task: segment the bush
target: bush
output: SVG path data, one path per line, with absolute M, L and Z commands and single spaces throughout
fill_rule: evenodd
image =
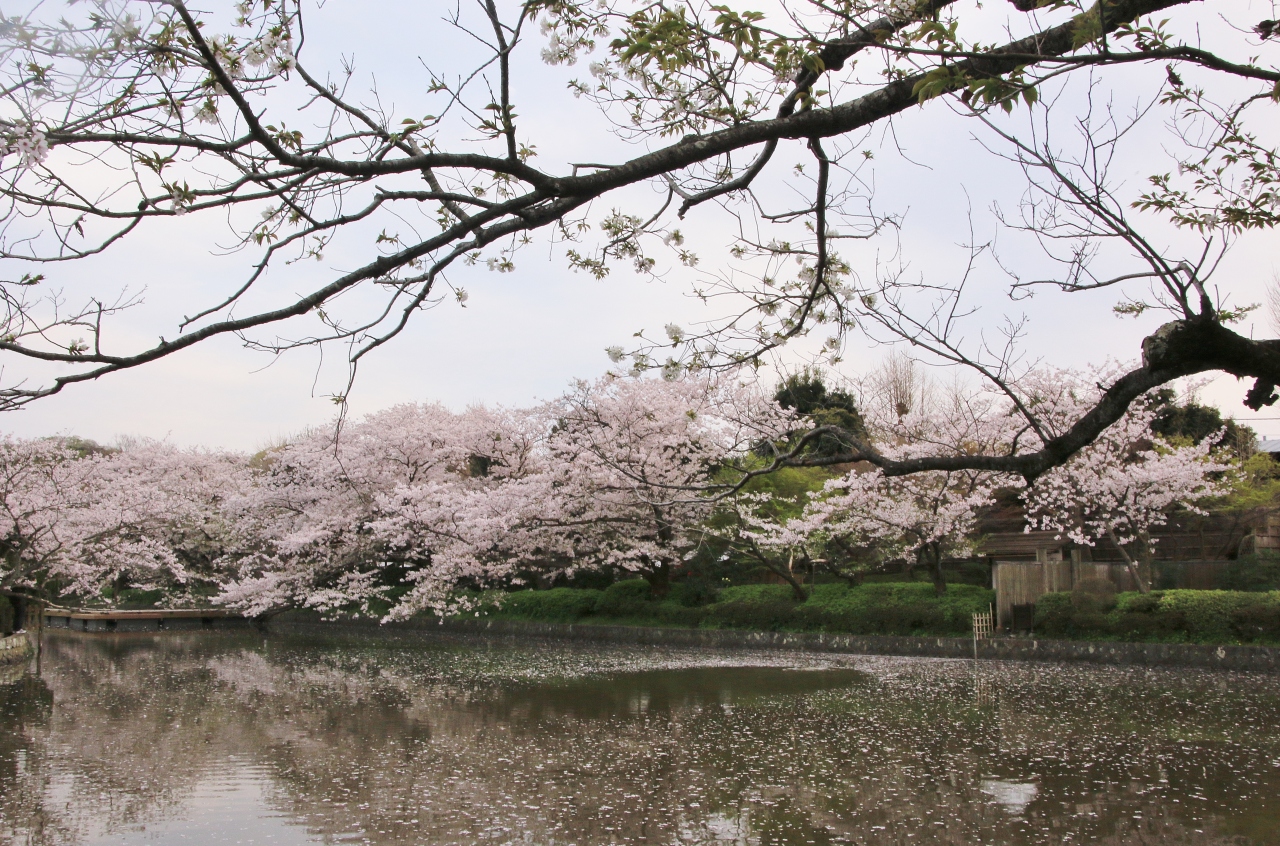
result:
M 767 584 L 755 584 L 729 587 L 722 589 L 719 594 L 718 603 L 738 602 L 743 603 L 772 603 L 776 602 L 795 603 L 794 590 L 789 585 Z
M 6 636 L 10 634 L 14 631 L 15 621 L 15 609 L 7 596 L 0 594 L 0 636 Z
M 806 628 L 857 634 L 968 634 L 972 629 L 972 614 L 986 611 L 994 601 L 994 591 L 978 586 L 953 584 L 942 597 L 936 596 L 932 583 L 885 582 L 865 584 L 855 587 L 834 584 L 816 586 L 809 599 L 801 608 L 801 616 Z
M 797 621 L 796 606 L 790 600 L 767 599 L 763 601 L 734 600 L 717 602 L 706 610 L 702 625 L 709 628 L 733 628 L 774 631 L 793 627 Z
M 1072 600 L 1072 594 L 1061 592 L 1044 594 L 1036 603 L 1034 618 L 1034 630 L 1051 636 L 1070 637 L 1077 634 L 1074 622 L 1075 609 Z
M 1147 593 L 1122 593 L 1115 596 L 1114 608 L 1104 614 L 1095 605 L 1078 605 L 1073 594 L 1055 593 L 1042 596 L 1036 606 L 1036 629 L 1046 635 L 1068 637 L 1114 637 L 1126 640 L 1191 641 L 1213 643 L 1251 642 L 1280 642 L 1280 590 L 1267 593 L 1228 591 L 1171 590 Z
M 1252 605 L 1235 609 L 1231 614 L 1230 624 L 1234 634 L 1242 641 L 1280 641 L 1280 602 L 1267 605 Z
M 1227 642 L 1237 639 L 1231 620 L 1239 611 L 1250 606 L 1273 605 L 1280 599 L 1280 594 L 1266 594 L 1226 591 L 1173 590 L 1164 592 L 1157 613 L 1177 612 L 1185 618 L 1184 629 L 1187 635 L 1194 640 L 1218 642 Z M 1263 597 L 1272 597 L 1268 604 Z
M 1115 607 L 1117 592 L 1113 583 L 1108 579 L 1095 577 L 1082 579 L 1074 588 L 1071 594 L 1071 603 L 1078 613 L 1106 613 Z
M 595 613 L 605 616 L 618 617 L 645 617 L 652 613 L 651 605 L 652 591 L 648 582 L 643 579 L 632 579 L 614 583 L 602 593 L 595 609 Z
M 954 633 L 942 609 L 935 605 L 920 603 L 911 605 L 898 605 L 882 607 L 870 607 L 857 611 L 846 609 L 834 610 L 801 606 L 799 615 L 803 628 L 850 634 L 883 635 L 940 634 Z
M 603 595 L 600 590 L 564 588 L 555 588 L 548 590 L 526 590 L 505 595 L 496 609 L 496 615 L 501 616 L 553 622 L 573 622 L 595 611 Z
M 602 591 L 559 588 L 501 595 L 502 601 L 489 612 L 497 616 L 544 621 L 571 622 L 590 615 L 602 620 L 651 621 L 662 625 L 757 630 L 810 630 L 857 634 L 922 635 L 967 634 L 971 629 L 972 613 L 986 611 L 995 598 L 992 590 L 968 585 L 952 585 L 943 597 L 936 597 L 932 583 L 875 583 L 852 588 L 841 583 L 815 585 L 808 600 L 798 604 L 789 585 L 764 584 L 736 586 L 722 589 L 716 602 L 701 605 L 712 593 L 698 586 L 682 592 L 678 583 L 664 601 L 654 601 L 647 582 L 637 579 L 617 583 Z
M 658 621 L 666 625 L 695 628 L 701 625 L 708 615 L 709 611 L 708 606 L 687 606 L 677 602 L 668 601 L 658 604 L 652 604 L 653 614 Z
M 693 578 L 672 585 L 668 596 L 668 600 L 689 608 L 708 605 L 716 601 L 718 597 L 718 591 L 715 585 L 703 579 Z

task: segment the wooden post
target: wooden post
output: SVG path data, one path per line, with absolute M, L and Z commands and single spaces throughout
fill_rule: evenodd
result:
M 994 607 L 990 606 L 988 612 L 983 613 L 979 612 L 972 615 L 973 633 L 973 647 L 974 659 L 977 660 L 978 656 L 978 640 L 981 638 L 986 638 L 991 635 L 993 628 Z

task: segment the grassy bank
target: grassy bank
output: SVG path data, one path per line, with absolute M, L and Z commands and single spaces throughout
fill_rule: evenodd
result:
M 561 588 L 490 595 L 480 609 L 480 614 L 503 619 L 556 622 L 670 626 L 775 631 L 806 631 L 859 634 L 914 635 L 963 635 L 971 632 L 972 613 L 987 610 L 995 598 L 991 589 L 954 583 L 942 597 L 937 597 L 931 584 L 906 582 L 867 584 L 856 587 L 839 584 L 816 585 L 807 601 L 797 602 L 789 586 L 754 585 L 723 588 L 712 596 L 695 586 L 675 585 L 667 597 L 656 599 L 643 579 L 616 583 L 605 590 Z

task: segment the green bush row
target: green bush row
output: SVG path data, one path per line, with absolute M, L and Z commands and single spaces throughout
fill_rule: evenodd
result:
M 628 580 L 601 590 L 560 588 L 524 591 L 489 597 L 481 612 L 503 618 L 556 622 L 573 622 L 585 619 L 693 627 L 768 630 L 819 631 L 859 634 L 930 635 L 966 635 L 971 629 L 972 613 L 986 611 L 994 600 L 993 591 L 972 585 L 952 585 L 943 597 L 936 597 L 932 585 L 923 583 L 878 583 L 852 587 L 842 584 L 816 585 L 806 602 L 797 602 L 790 587 L 775 585 L 751 585 L 725 588 L 707 604 L 699 604 L 707 592 L 697 585 L 675 585 L 665 599 L 655 600 L 645 580 Z
M 1161 640 L 1218 643 L 1280 643 L 1280 591 L 1267 592 L 1168 590 L 1147 593 L 1122 593 L 1104 605 L 1082 601 L 1070 593 L 1052 593 L 1041 597 L 1036 606 L 1035 625 L 1037 633 L 1059 637 L 1104 637 L 1128 640 Z

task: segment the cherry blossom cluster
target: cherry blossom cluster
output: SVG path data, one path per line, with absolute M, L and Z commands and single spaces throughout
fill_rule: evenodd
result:
M 738 528 L 760 549 L 785 551 L 790 561 L 797 555 L 819 560 L 841 576 L 852 576 L 890 562 L 909 561 L 927 568 L 941 587 L 941 565 L 944 560 L 969 554 L 981 514 L 993 504 L 997 490 L 1020 486 L 1021 481 L 1006 475 L 976 471 L 926 472 L 891 478 L 869 463 L 859 463 L 832 479 L 807 498 L 799 515 L 782 521 L 772 517 L 775 505 L 757 496 L 749 505 Z M 994 396 L 953 390 L 939 396 L 927 397 L 900 415 L 885 395 L 870 396 L 864 405 L 866 421 L 880 454 L 895 460 L 987 449 L 1014 444 L 1007 406 Z
M 1053 531 L 1083 547 L 1107 540 L 1120 552 L 1142 591 L 1149 588 L 1146 570 L 1156 552 L 1151 530 L 1165 524 L 1176 509 L 1204 514 L 1202 502 L 1228 493 L 1235 479 L 1231 461 L 1212 449 L 1218 437 L 1211 435 L 1198 444 L 1172 444 L 1150 431 L 1155 412 L 1150 399 L 1134 403 L 1122 418 L 1066 464 L 1046 473 L 1024 495 L 1029 528 Z M 1097 386 L 1076 379 L 1069 390 L 1056 390 L 1045 399 L 1054 404 L 1055 415 L 1066 420 L 1096 400 Z M 1058 374 L 1057 385 L 1068 384 L 1068 374 Z
M 103 451 L 65 440 L 0 438 L 0 587 L 95 599 L 122 587 L 166 589 L 174 597 L 203 595 L 253 616 L 301 606 L 328 614 L 355 610 L 397 620 L 425 610 L 459 612 L 486 588 L 541 583 L 585 570 L 631 572 L 662 586 L 714 535 L 786 578 L 798 559 L 849 576 L 888 562 L 910 561 L 930 571 L 942 590 L 942 561 L 969 553 L 980 519 L 1001 493 L 1024 487 L 1020 479 L 974 470 L 889 476 L 868 462 L 836 467 L 816 489 L 784 496 L 737 484 L 790 444 L 805 425 L 756 384 L 730 375 L 687 374 L 676 380 L 615 376 L 575 384 L 563 396 L 529 409 L 472 407 L 458 413 L 437 404 L 402 404 L 345 426 L 316 429 L 252 457 L 142 441 Z M 1083 545 L 1106 539 L 1139 564 L 1153 547 L 1149 532 L 1177 508 L 1195 509 L 1231 484 L 1230 466 L 1208 444 L 1174 445 L 1151 435 L 1152 406 L 1139 402 L 1097 442 L 1022 492 L 1030 528 L 1050 529 Z M 1096 402 L 1100 374 L 1039 372 L 1024 380 L 1016 397 L 951 390 L 905 402 L 865 398 L 865 415 L 873 448 L 888 459 L 1035 449 L 1053 433 L 1019 430 L 1011 403 L 1035 403 L 1047 427 L 1064 427 Z
M 242 531 L 224 507 L 230 493 L 252 485 L 251 471 L 242 456 L 226 453 L 179 449 L 163 443 L 141 442 L 110 454 L 98 452 L 86 455 L 58 439 L 21 440 L 7 437 L 0 441 L 0 541 L 5 553 L 0 569 L 0 586 L 28 590 L 52 583 L 64 595 L 95 596 L 105 588 L 120 585 L 182 593 L 194 578 L 215 580 L 219 564 Z

